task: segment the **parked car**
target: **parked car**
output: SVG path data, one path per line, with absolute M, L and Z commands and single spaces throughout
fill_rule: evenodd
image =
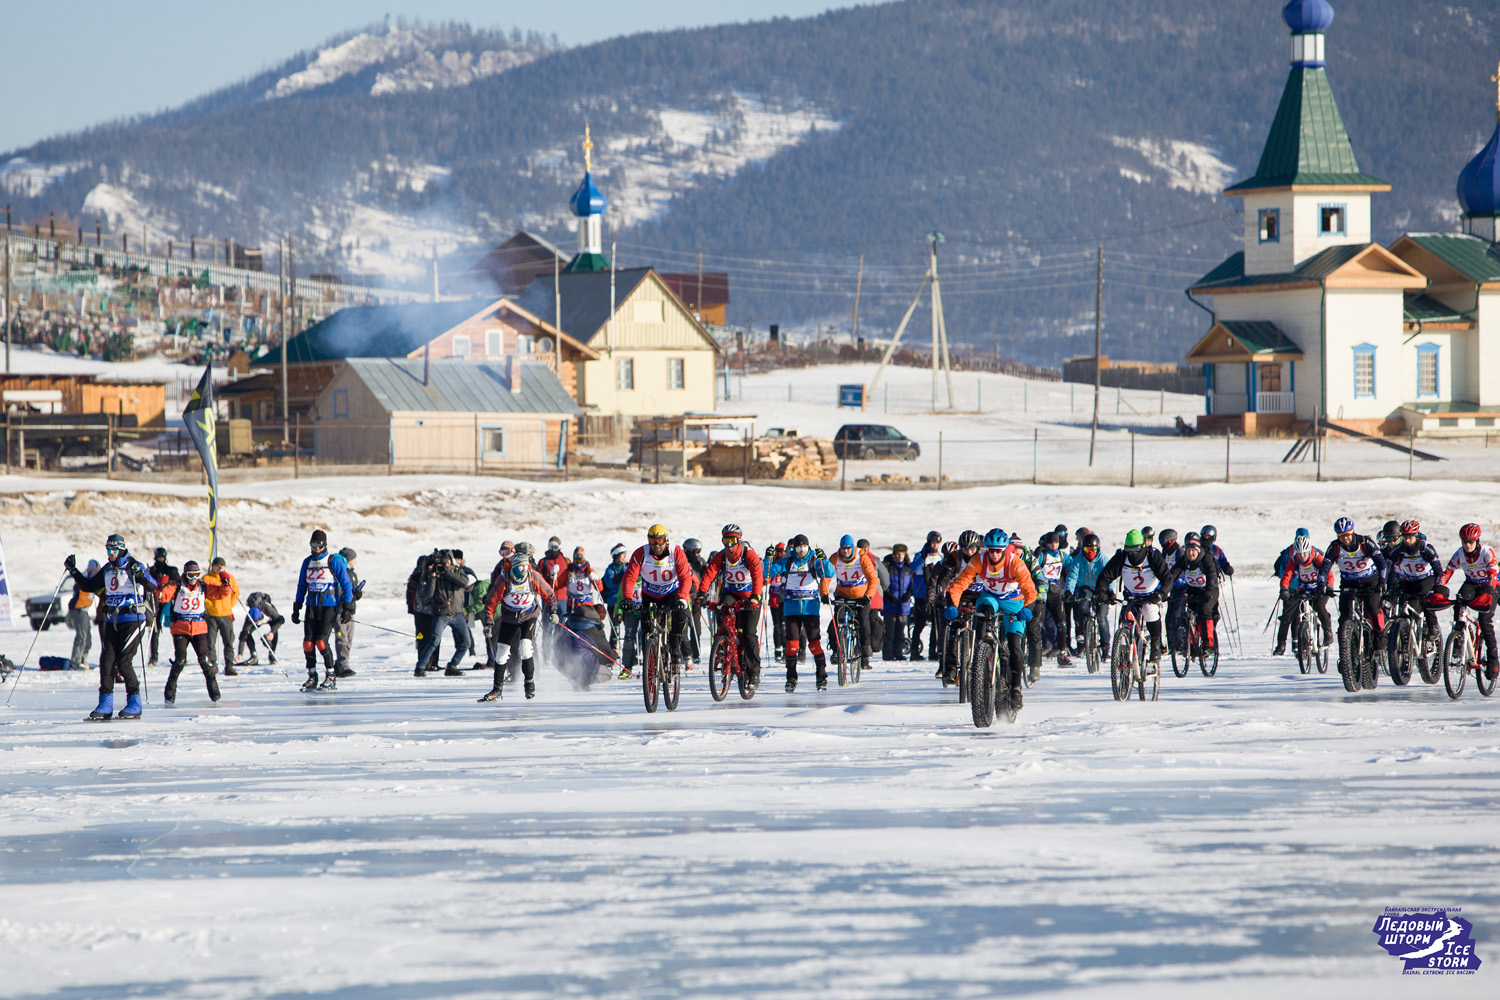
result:
M 834 448 L 836 456 L 841 459 L 899 458 L 910 461 L 920 457 L 920 446 L 893 427 L 886 425 L 867 425 L 849 424 L 841 427 L 834 438 Z
M 67 598 L 60 593 L 54 604 L 52 594 L 30 596 L 26 601 L 26 610 L 33 630 L 44 630 L 55 624 L 60 624 L 66 620 Z M 52 607 L 49 614 L 49 603 Z

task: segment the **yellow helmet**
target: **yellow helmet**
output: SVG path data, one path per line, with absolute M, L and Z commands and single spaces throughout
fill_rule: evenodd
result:
M 648 539 L 653 540 L 660 539 L 664 541 L 670 540 L 667 528 L 663 525 L 658 523 L 651 526 L 648 530 Z

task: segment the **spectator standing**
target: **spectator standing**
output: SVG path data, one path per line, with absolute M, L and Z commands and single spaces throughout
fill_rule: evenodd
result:
M 227 569 L 224 557 L 215 557 L 211 564 L 211 573 L 203 578 L 203 589 L 206 597 L 208 648 L 211 660 L 216 658 L 216 645 L 222 645 L 224 668 L 223 673 L 227 676 L 236 676 L 238 672 L 234 667 L 235 657 L 234 605 L 240 599 L 240 590 L 236 579 Z
M 70 661 L 70 668 L 74 670 L 88 670 L 88 660 L 92 648 L 93 634 L 93 616 L 89 610 L 95 603 L 93 595 L 81 589 L 79 583 L 75 581 L 67 617 L 68 626 L 75 632 L 75 636 Z M 98 572 L 98 561 L 90 559 L 85 575 L 91 577 Z
M 335 669 L 335 676 L 339 678 L 352 677 L 357 673 L 350 665 L 350 661 L 355 627 L 355 621 L 340 621 L 336 624 L 335 641 L 336 648 Z M 344 547 L 339 554 L 344 558 L 352 589 L 355 608 L 362 595 L 364 583 L 356 571 L 357 551 L 349 547 Z

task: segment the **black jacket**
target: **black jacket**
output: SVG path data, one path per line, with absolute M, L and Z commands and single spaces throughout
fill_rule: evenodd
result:
M 460 566 L 449 566 L 446 570 L 438 571 L 435 567 L 430 570 L 421 590 L 421 598 L 431 609 L 430 613 L 436 616 L 452 616 L 463 617 L 471 582 Z
M 1133 580 L 1127 580 L 1130 586 L 1125 587 L 1125 599 L 1140 598 L 1154 600 L 1166 595 L 1170 587 L 1169 569 L 1159 549 L 1148 547 L 1144 549 L 1145 559 L 1139 566 L 1128 566 L 1126 558 L 1127 554 L 1123 548 L 1117 551 L 1100 573 L 1094 589 L 1096 594 L 1103 594 L 1115 580 L 1121 578 L 1124 573 L 1139 569 L 1144 579 L 1146 570 L 1156 579 L 1156 587 L 1145 594 L 1133 590 Z

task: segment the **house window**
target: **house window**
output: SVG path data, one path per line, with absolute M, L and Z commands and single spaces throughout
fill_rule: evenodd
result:
M 1347 230 L 1346 221 L 1347 209 L 1346 205 L 1320 205 L 1319 210 L 1319 231 L 1321 235 L 1345 235 Z
M 1354 347 L 1354 397 L 1374 397 L 1376 392 L 1375 346 L 1366 344 Z
M 500 358 L 504 354 L 503 335 L 503 329 L 490 329 L 485 332 L 486 344 L 486 353 L 489 358 Z
M 521 334 L 516 337 L 516 349 L 518 354 L 531 354 L 535 352 L 535 335 Z
M 454 335 L 452 342 L 452 356 L 456 358 L 469 358 L 471 355 L 471 338 L 467 335 Z
M 1279 218 L 1279 209 L 1261 209 L 1259 213 L 1259 242 L 1264 243 L 1272 243 L 1279 242 L 1280 235 Z
M 1458 418 L 1440 417 L 1438 423 L 1440 428 L 1449 428 L 1458 426 Z
M 505 451 L 505 431 L 503 426 L 487 426 L 480 429 L 482 451 L 486 455 L 504 457 Z
M 668 389 L 683 389 L 685 385 L 685 360 L 681 358 L 670 358 L 667 363 L 668 367 Z
M 1439 397 L 1439 346 L 1435 344 L 1425 344 L 1418 347 L 1417 384 L 1417 397 Z
M 1495 427 L 1495 417 L 1475 417 L 1475 427 Z
M 335 389 L 333 393 L 333 400 L 334 418 L 345 418 L 349 417 L 347 390 L 343 389 Z
M 635 389 L 634 382 L 633 359 L 627 358 L 617 359 L 617 390 L 631 390 Z
M 1259 378 L 1259 392 L 1282 392 L 1281 369 L 1281 364 L 1271 363 L 1257 366 Z

